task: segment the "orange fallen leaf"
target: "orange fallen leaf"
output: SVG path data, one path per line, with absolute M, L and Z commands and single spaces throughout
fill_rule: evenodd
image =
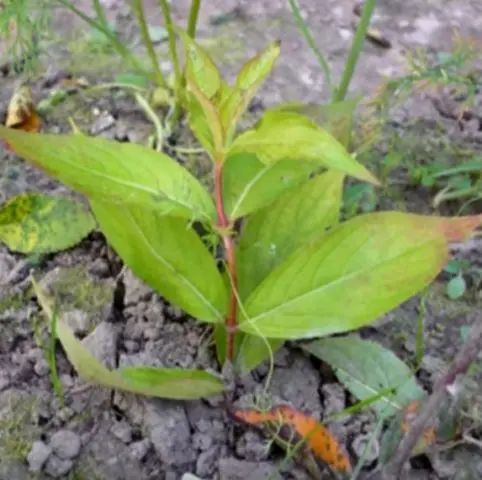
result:
M 290 442 L 291 446 L 299 440 L 304 440 L 305 443 L 318 458 L 335 472 L 351 472 L 352 467 L 348 456 L 342 447 L 328 429 L 321 424 L 314 418 L 303 414 L 292 407 L 287 405 L 280 405 L 263 412 L 256 409 L 235 410 L 230 413 L 238 420 L 267 430 L 273 434 L 282 436 L 284 441 Z

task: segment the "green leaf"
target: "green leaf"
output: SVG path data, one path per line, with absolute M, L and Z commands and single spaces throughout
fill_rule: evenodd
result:
M 219 71 L 207 52 L 207 51 L 194 41 L 183 31 L 178 29 L 179 36 L 185 47 L 187 59 L 186 68 L 186 78 L 196 85 L 201 92 L 209 99 L 213 97 L 217 93 L 221 86 L 221 79 Z
M 7 245 L 10 250 L 18 252 L 32 254 L 41 254 L 57 252 L 74 246 L 91 232 L 95 227 L 95 220 L 85 206 L 78 201 L 58 196 L 51 196 L 34 193 L 25 193 L 10 200 L 0 208 L 0 240 Z
M 317 169 L 317 166 L 307 163 L 300 163 L 294 160 L 283 160 L 271 165 L 263 165 L 254 154 L 237 154 L 227 158 L 223 168 L 223 195 L 225 210 L 229 218 L 234 219 L 245 215 L 265 206 L 281 194 L 309 178 L 310 174 Z
M 339 380 L 358 400 L 362 401 L 377 394 L 382 390 L 393 387 L 393 394 L 385 396 L 370 405 L 378 414 L 390 416 L 400 411 L 411 401 L 423 398 L 425 392 L 416 382 L 412 372 L 404 363 L 389 350 L 376 343 L 351 336 L 353 337 L 327 338 L 304 344 L 302 348 L 328 364 L 333 368 Z
M 247 219 L 243 228 L 237 251 L 238 265 L 239 292 L 241 300 L 245 300 L 248 296 L 267 276 L 273 269 L 279 265 L 294 251 L 302 245 L 320 236 L 330 227 L 338 223 L 342 194 L 344 175 L 335 171 L 330 171 L 313 178 L 283 194 L 268 206 L 256 212 Z
M 215 106 L 196 86 L 196 85 L 188 80 L 189 93 L 188 98 L 189 122 L 191 128 L 200 142 L 211 156 L 213 159 L 224 150 L 224 133 L 218 113 Z
M 180 400 L 196 399 L 220 393 L 224 388 L 221 379 L 201 370 L 187 369 L 171 369 L 147 367 L 122 368 L 111 371 L 104 366 L 75 336 L 61 317 L 56 320 L 56 329 L 57 335 L 70 361 L 81 378 L 87 382 L 133 393 L 150 396 Z M 42 309 L 51 322 L 54 316 L 51 301 L 32 278 L 33 287 Z
M 175 304 L 191 315 L 202 321 L 211 322 L 219 322 L 223 320 L 227 302 L 227 290 L 213 258 L 200 239 L 184 219 L 167 216 L 131 206 L 121 206 L 98 201 L 91 201 L 91 206 L 100 227 L 113 247 L 127 265 L 142 279 L 170 302 Z
M 452 300 L 457 299 L 463 296 L 466 290 L 466 283 L 463 276 L 459 274 L 451 279 L 448 283 L 446 287 L 447 296 Z
M 118 84 L 138 87 L 143 88 L 147 88 L 147 79 L 143 76 L 135 74 L 123 73 L 116 76 L 114 80 L 114 83 Z
M 239 120 L 257 91 L 269 75 L 280 53 L 280 43 L 278 41 L 270 43 L 272 44 L 258 55 L 250 59 L 241 69 L 237 77 L 235 86 L 231 94 L 220 106 L 222 124 L 225 129 L 227 139 L 231 137 L 235 130 L 236 125 Z
M 146 366 L 144 367 L 137 367 L 121 368 L 116 370 L 127 385 L 134 390 L 149 392 L 152 391 L 158 392 L 156 396 L 161 396 L 165 398 L 188 399 L 196 398 L 213 395 L 222 392 L 223 388 L 222 381 L 205 371 L 192 369 L 172 368 L 158 368 Z
M 409 298 L 429 284 L 446 264 L 449 256 L 446 236 L 452 238 L 465 235 L 470 220 L 444 219 L 392 212 L 384 212 L 360 216 L 337 227 L 309 245 L 304 245 L 288 257 L 286 261 L 273 271 L 247 299 L 244 306 L 247 317 L 240 325 L 241 330 L 254 335 L 261 335 L 271 338 L 309 338 L 354 330 L 371 322 Z M 480 220 L 475 216 L 474 223 Z
M 462 272 L 462 265 L 460 260 L 456 259 L 451 259 L 444 268 L 444 271 L 453 275 L 456 275 Z
M 254 128 L 238 136 L 232 144 L 228 152 L 229 156 L 241 152 L 251 153 L 257 155 L 260 161 L 268 165 L 275 163 L 283 159 L 296 159 L 301 162 L 310 162 L 327 168 L 336 170 L 359 179 L 375 184 L 379 183 L 376 179 L 364 166 L 357 162 L 354 158 L 331 134 L 317 126 L 308 119 L 293 112 L 278 111 L 274 110 L 265 113 L 260 123 Z
M 335 137 L 344 147 L 348 148 L 350 141 L 354 113 L 363 96 L 358 96 L 353 98 L 343 100 L 343 101 L 320 105 L 316 104 L 298 104 L 294 103 L 281 105 L 273 108 L 273 110 L 290 111 L 298 113 L 308 118 Z
M 243 227 L 237 255 L 238 261 L 239 292 L 241 300 L 245 300 L 248 296 L 267 276 L 273 269 L 279 265 L 302 244 L 321 234 L 328 228 L 338 223 L 344 175 L 333 170 L 315 177 L 283 194 L 271 204 L 250 216 Z M 236 366 L 243 373 L 247 373 L 272 355 L 284 342 L 279 339 L 265 339 L 251 335 L 244 335 L 240 346 L 237 350 Z
M 204 188 L 189 172 L 168 156 L 143 146 L 130 143 L 121 143 L 74 134 L 70 135 L 57 135 L 29 133 L 0 126 L 0 138 L 8 142 L 16 153 L 58 180 L 92 198 L 96 198 L 125 205 L 136 205 L 155 210 L 160 213 L 202 220 L 215 221 L 215 209 L 211 197 Z

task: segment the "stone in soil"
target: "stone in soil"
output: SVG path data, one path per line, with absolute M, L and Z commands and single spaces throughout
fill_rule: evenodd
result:
M 101 322 L 95 329 L 95 330 L 82 341 L 83 345 L 100 361 L 107 367 L 112 369 L 116 367 L 118 336 L 119 335 L 117 327 L 113 323 L 105 322 Z
M 81 447 L 81 440 L 80 436 L 76 433 L 72 431 L 68 430 L 59 430 L 53 434 L 49 442 L 54 452 L 59 458 L 64 459 L 71 459 L 75 458 L 79 454 Z
M 272 480 L 281 480 L 282 478 L 275 465 L 267 462 L 251 462 L 239 460 L 231 457 L 232 458 L 222 458 L 219 462 L 219 480 L 243 480 L 247 479 L 252 480 L 267 480 L 268 478 Z
M 109 432 L 110 422 L 106 421 L 101 421 L 95 428 L 95 432 L 86 440 L 77 461 L 77 465 L 82 466 L 85 471 L 86 478 L 119 479 L 132 479 L 140 480 L 145 478 L 140 461 L 131 453 L 131 449 Z
M 48 445 L 41 441 L 34 441 L 31 449 L 27 456 L 27 461 L 31 472 L 36 473 L 40 472 L 49 457 L 52 453 L 52 448 Z
M 59 458 L 53 453 L 48 459 L 44 467 L 45 473 L 51 477 L 56 478 L 60 478 L 64 476 L 69 473 L 72 468 L 74 464 L 72 460 L 68 459 Z
M 287 368 L 279 368 L 275 369 L 271 383 L 270 392 L 274 395 L 293 404 L 298 409 L 306 414 L 312 415 L 316 418 L 321 419 L 322 409 L 319 393 L 320 380 L 320 376 L 310 360 L 298 352 L 293 352 L 293 364 Z
M 162 400 L 153 400 L 145 401 L 145 408 L 143 421 L 144 427 L 155 450 L 163 464 L 169 467 L 181 467 L 185 469 L 194 463 L 196 457 L 192 444 L 189 424 L 183 404 Z

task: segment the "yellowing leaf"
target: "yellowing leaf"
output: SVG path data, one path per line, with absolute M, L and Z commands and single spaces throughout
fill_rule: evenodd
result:
M 256 154 L 261 162 L 270 165 L 284 159 L 293 159 L 302 162 L 308 162 L 344 173 L 353 177 L 373 183 L 378 184 L 374 176 L 362 165 L 355 160 L 351 154 L 328 132 L 318 127 L 312 122 L 306 118 L 293 112 L 274 110 L 266 113 L 257 127 L 238 136 L 231 145 L 228 154 L 232 155 L 243 152 Z
M 169 369 L 148 367 L 122 368 L 110 371 L 76 338 L 61 317 L 56 321 L 56 333 L 70 361 L 79 375 L 84 381 L 106 387 L 143 395 L 180 400 L 196 399 L 220 393 L 224 388 L 221 380 L 205 371 L 189 369 Z M 53 318 L 53 309 L 50 300 L 32 278 L 33 287 L 40 304 L 50 322 Z
M 383 212 L 358 217 L 339 226 L 309 245 L 304 245 L 273 271 L 249 297 L 244 304 L 247 317 L 240 322 L 241 331 L 270 338 L 309 338 L 353 330 L 371 322 L 417 293 L 431 282 L 446 264 L 449 258 L 447 239 L 467 234 L 470 226 L 474 227 L 481 219 L 463 222 L 459 219 L 429 217 L 395 212 Z
M 13 198 L 0 207 L 0 241 L 4 242 L 10 250 L 23 253 L 51 253 L 67 249 L 75 245 L 92 231 L 95 227 L 95 221 L 86 207 L 74 200 L 57 196 L 51 196 L 33 193 L 26 193 Z
M 91 198 L 96 198 L 121 205 L 135 205 L 169 215 L 214 222 L 216 217 L 215 210 L 211 197 L 201 184 L 184 168 L 168 156 L 143 146 L 130 143 L 120 143 L 100 138 L 94 138 L 76 134 L 66 135 L 37 134 L 18 131 L 0 126 L 0 138 L 9 142 L 15 153 L 37 166 L 53 177 Z

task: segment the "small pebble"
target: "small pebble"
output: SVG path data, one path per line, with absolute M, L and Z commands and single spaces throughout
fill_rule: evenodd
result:
M 60 377 L 62 384 L 65 388 L 72 388 L 74 385 L 74 379 L 68 374 L 61 374 Z
M 50 370 L 50 368 L 48 362 L 43 358 L 39 358 L 36 362 L 33 368 L 35 373 L 40 377 L 42 377 L 48 374 Z
M 89 315 L 85 312 L 78 309 L 74 309 L 64 313 L 62 318 L 76 335 L 85 335 L 89 332 L 90 326 L 90 320 Z
M 73 466 L 73 461 L 69 459 L 64 459 L 60 458 L 55 455 L 51 455 L 48 459 L 45 468 L 45 473 L 53 478 L 57 478 L 62 477 L 69 473 Z
M 79 435 L 69 430 L 59 430 L 51 437 L 50 441 L 50 445 L 57 456 L 63 459 L 70 459 L 74 458 L 79 454 L 81 447 L 81 439 Z
M 128 353 L 136 353 L 140 350 L 140 346 L 139 343 L 133 340 L 124 340 L 124 347 Z
M 370 444 L 372 435 L 372 433 L 368 433 L 370 434 L 356 436 L 352 443 L 352 447 L 353 451 L 358 459 L 359 459 L 364 455 L 366 447 Z M 375 439 L 371 444 L 370 448 L 365 455 L 364 462 L 363 462 L 365 466 L 369 466 L 377 460 L 379 456 L 380 450 L 378 439 Z
M 120 422 L 115 422 L 111 428 L 111 433 L 116 437 L 126 444 L 130 443 L 132 440 L 132 429 L 130 425 L 123 421 L 118 421 Z
M 130 450 L 133 457 L 138 460 L 141 461 L 145 458 L 150 448 L 150 441 L 147 439 L 143 439 L 143 440 L 135 442 L 130 445 Z
M 41 441 L 36 441 L 32 443 L 32 447 L 27 457 L 27 463 L 28 461 L 30 471 L 36 473 L 40 472 L 43 466 L 51 454 L 52 452 L 52 448 Z

